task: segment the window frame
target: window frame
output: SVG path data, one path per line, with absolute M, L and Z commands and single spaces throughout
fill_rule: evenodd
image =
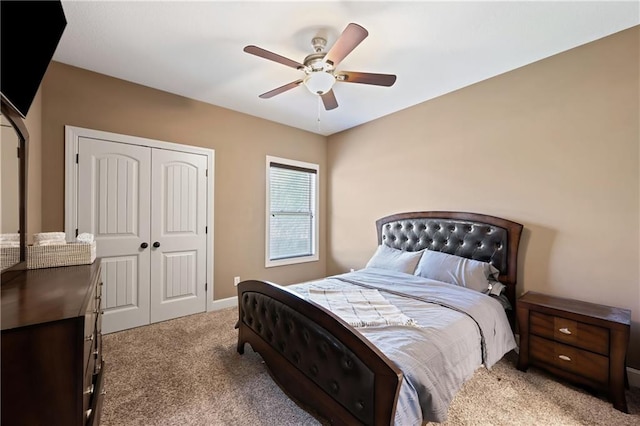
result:
M 266 179 L 265 228 L 265 268 L 319 261 L 319 226 L 320 166 L 317 164 L 266 155 L 266 170 L 265 175 Z M 288 166 L 312 170 L 315 170 L 315 184 L 311 195 L 314 201 L 314 204 L 312 212 L 311 241 L 312 254 L 282 259 L 270 260 L 271 208 L 271 177 L 270 175 L 271 163 L 277 163 Z

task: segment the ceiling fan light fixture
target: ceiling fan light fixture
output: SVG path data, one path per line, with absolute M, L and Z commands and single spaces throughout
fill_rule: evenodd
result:
M 304 79 L 304 83 L 307 88 L 311 93 L 319 95 L 325 94 L 331 90 L 336 80 L 335 76 L 327 72 L 320 71 L 316 72 L 312 72 Z

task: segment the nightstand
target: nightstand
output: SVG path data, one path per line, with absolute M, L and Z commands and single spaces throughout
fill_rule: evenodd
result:
M 551 296 L 534 292 L 528 292 L 517 300 L 517 315 L 520 337 L 519 358 L 517 368 L 523 372 L 531 365 L 535 365 L 559 377 L 593 389 L 605 391 L 616 409 L 628 413 L 625 395 L 625 388 L 628 384 L 625 362 L 630 330 L 631 314 L 630 310 Z

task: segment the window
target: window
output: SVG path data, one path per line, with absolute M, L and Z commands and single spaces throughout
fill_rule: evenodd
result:
M 275 157 L 267 156 L 266 166 L 266 247 L 265 266 L 270 267 L 318 260 L 318 220 L 317 216 L 318 204 L 318 165 Z

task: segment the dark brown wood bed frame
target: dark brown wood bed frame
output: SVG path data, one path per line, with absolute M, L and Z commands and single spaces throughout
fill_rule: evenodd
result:
M 354 328 L 320 305 L 304 299 L 285 287 L 264 281 L 250 280 L 238 284 L 238 303 L 239 311 L 237 351 L 243 355 L 246 342 L 263 358 L 273 378 L 288 395 L 315 414 L 336 425 L 392 425 L 403 374 L 398 367 Z M 518 248 L 523 225 L 509 220 L 482 214 L 459 212 L 411 212 L 387 216 L 376 221 L 379 243 L 407 251 L 431 249 L 491 263 L 500 271 L 500 281 L 507 286 L 506 295 L 514 310 L 506 312 L 513 328 L 514 322 Z

